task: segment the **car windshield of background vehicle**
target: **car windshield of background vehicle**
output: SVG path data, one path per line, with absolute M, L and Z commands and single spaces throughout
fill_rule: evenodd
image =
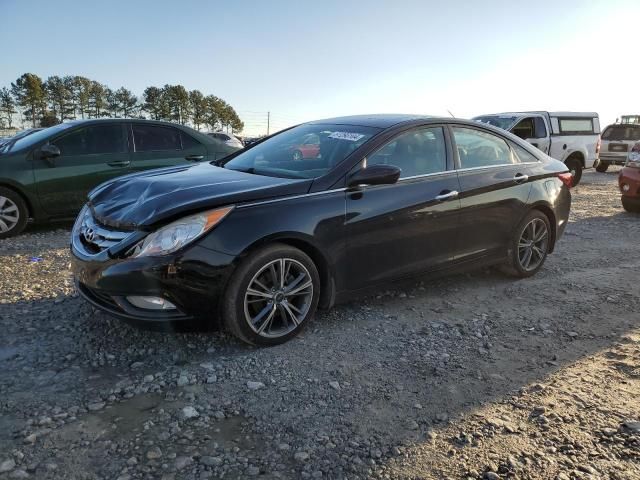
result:
M 33 133 L 19 139 L 14 142 L 10 142 L 5 145 L 0 153 L 6 153 L 21 150 L 21 149 L 30 147 L 53 135 L 66 129 L 74 126 L 77 124 L 69 122 L 70 123 L 64 123 L 47 128 Z
M 636 141 L 640 140 L 640 125 L 636 126 L 620 125 L 608 126 L 602 134 L 602 140 L 625 141 Z
M 223 164 L 224 168 L 255 174 L 275 177 L 309 179 L 323 176 L 338 165 L 350 154 L 381 130 L 373 127 L 346 125 L 314 124 L 304 124 L 285 131 L 245 151 Z M 315 137 L 319 138 L 317 143 L 304 143 Z
M 475 117 L 474 120 L 482 123 L 486 123 L 504 130 L 508 130 L 517 122 L 517 117 L 513 116 L 504 116 L 490 115 L 488 116 Z

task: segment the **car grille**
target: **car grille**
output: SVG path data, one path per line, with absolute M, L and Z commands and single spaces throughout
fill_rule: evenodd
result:
M 133 232 L 127 231 L 121 231 L 112 229 L 99 224 L 95 220 L 91 215 L 87 215 L 83 220 L 77 233 L 79 240 L 88 253 L 93 254 L 99 253 L 117 244 L 129 236 Z

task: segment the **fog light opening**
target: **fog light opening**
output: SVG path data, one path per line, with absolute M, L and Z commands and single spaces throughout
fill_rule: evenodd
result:
M 167 300 L 160 297 L 148 296 L 126 296 L 127 301 L 137 308 L 149 310 L 175 310 L 176 306 Z
M 630 190 L 630 186 L 627 184 L 623 184 L 622 187 L 622 191 L 624 192 L 628 192 Z

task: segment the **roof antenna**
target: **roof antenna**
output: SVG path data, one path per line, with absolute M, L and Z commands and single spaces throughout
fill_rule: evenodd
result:
M 455 118 L 455 116 L 450 112 L 452 111 L 447 110 L 447 111 L 450 115 L 451 117 Z

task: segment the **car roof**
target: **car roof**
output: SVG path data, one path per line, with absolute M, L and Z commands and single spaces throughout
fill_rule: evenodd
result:
M 598 112 L 579 112 L 557 111 L 515 111 L 513 112 L 504 112 L 484 114 L 475 116 L 474 118 L 480 117 L 491 116 L 499 116 L 512 117 L 525 116 L 535 114 L 548 114 L 552 117 L 598 117 Z
M 388 128 L 397 124 L 420 120 L 424 120 L 437 119 L 438 117 L 425 115 L 407 114 L 369 114 L 365 115 L 356 115 L 330 118 L 308 122 L 310 124 L 327 124 L 348 125 L 383 128 Z
M 104 118 L 82 119 L 70 120 L 72 121 L 64 122 L 65 125 L 77 125 L 97 123 L 131 122 L 153 124 L 170 126 L 180 128 L 186 127 L 187 126 L 175 123 L 166 121 L 134 118 L 122 118 L 106 117 Z

